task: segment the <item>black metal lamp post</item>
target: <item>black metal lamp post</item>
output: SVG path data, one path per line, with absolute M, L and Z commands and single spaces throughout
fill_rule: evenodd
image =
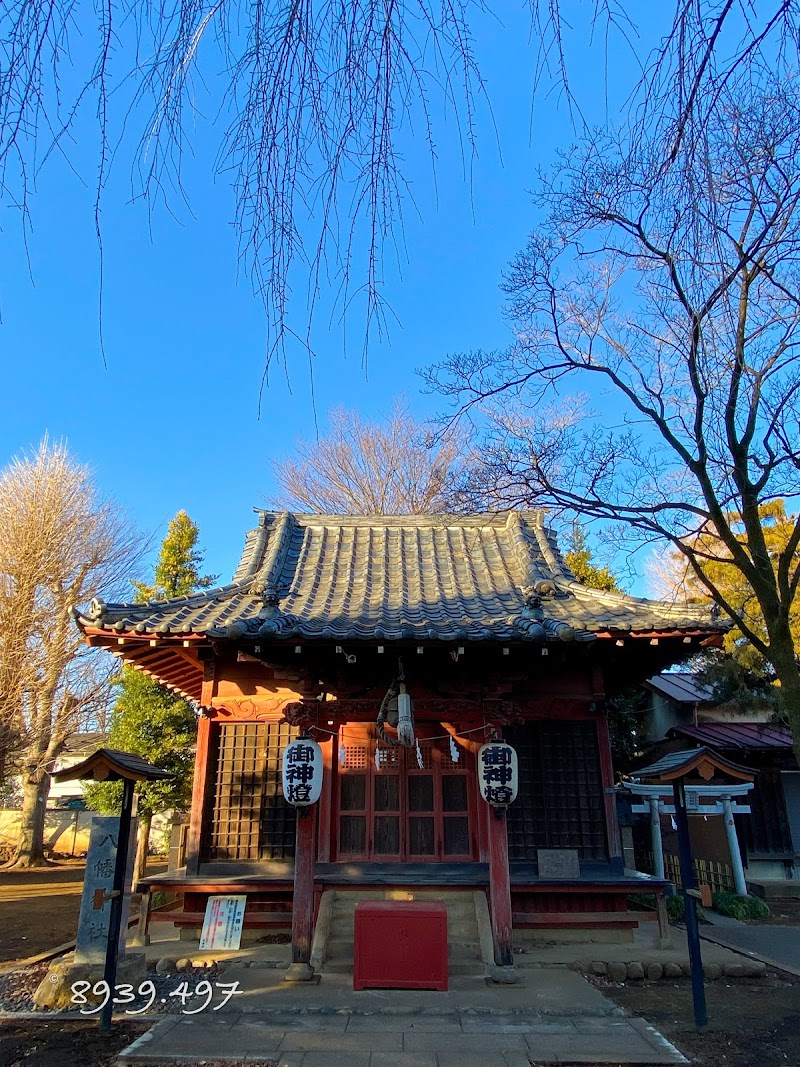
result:
M 109 781 L 123 781 L 123 792 L 112 891 L 107 895 L 99 888 L 97 892 L 101 898 L 96 905 L 101 907 L 110 897 L 109 927 L 104 966 L 104 979 L 109 991 L 109 996 L 100 1013 L 99 1030 L 104 1033 L 109 1032 L 111 1025 L 122 919 L 125 884 L 135 782 L 169 779 L 174 775 L 145 761 L 138 756 L 116 750 L 101 748 L 79 764 L 53 774 L 53 778 L 58 781 L 80 780 Z

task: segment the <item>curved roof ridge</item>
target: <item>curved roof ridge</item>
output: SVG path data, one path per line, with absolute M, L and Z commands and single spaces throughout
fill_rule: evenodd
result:
M 298 524 L 309 525 L 331 525 L 372 527 L 387 525 L 431 526 L 454 525 L 483 525 L 488 523 L 492 525 L 504 526 L 510 514 L 516 514 L 532 522 L 544 515 L 543 509 L 506 509 L 482 512 L 460 512 L 369 514 L 360 515 L 316 512 L 292 512 L 263 509 L 256 509 L 261 524 L 265 524 L 283 515 L 290 514 Z
M 713 609 L 708 605 L 687 602 L 683 603 L 677 600 L 667 601 L 644 597 L 639 597 L 623 592 L 619 593 L 595 588 L 580 582 L 573 577 L 567 584 L 570 592 L 579 597 L 603 602 L 609 606 L 622 605 L 628 606 L 655 607 L 666 613 L 676 613 L 686 617 L 700 617 L 707 618 Z

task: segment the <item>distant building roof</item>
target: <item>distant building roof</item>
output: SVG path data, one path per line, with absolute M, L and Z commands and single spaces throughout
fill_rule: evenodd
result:
M 71 735 L 66 739 L 59 758 L 66 756 L 86 756 L 104 745 L 108 739 L 108 735 L 100 730 L 91 732 L 77 732 Z
M 689 672 L 664 672 L 648 679 L 644 685 L 674 703 L 707 704 L 716 703 L 712 687 L 700 685 L 696 675 Z
M 187 597 L 145 604 L 106 604 L 98 598 L 87 613 L 75 612 L 79 626 L 118 634 L 195 635 L 222 638 L 469 640 L 591 641 L 600 633 L 721 633 L 726 627 L 704 607 L 686 607 L 595 590 L 579 584 L 563 562 L 553 533 L 545 526 L 541 511 L 463 516 L 348 516 L 259 512 L 259 526 L 248 534 L 241 560 L 230 585 Z
M 701 723 L 695 726 L 677 726 L 667 731 L 670 736 L 691 738 L 700 744 L 723 750 L 739 749 L 743 750 L 762 749 L 772 749 L 791 750 L 793 746 L 791 733 L 788 727 L 776 724 L 752 722 Z

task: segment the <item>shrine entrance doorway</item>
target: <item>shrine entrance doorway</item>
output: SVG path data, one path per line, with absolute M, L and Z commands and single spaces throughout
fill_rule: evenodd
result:
M 369 860 L 377 862 L 453 862 L 474 860 L 477 855 L 475 816 L 476 803 L 474 757 L 463 747 L 458 748 L 459 760 L 453 760 L 448 740 L 419 741 L 419 757 L 416 748 L 387 747 L 366 735 L 358 736 L 350 726 L 339 742 L 339 755 L 337 799 L 337 859 L 342 860 Z

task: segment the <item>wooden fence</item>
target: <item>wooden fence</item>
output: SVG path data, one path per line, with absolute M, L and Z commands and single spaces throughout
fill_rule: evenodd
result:
M 708 885 L 713 892 L 724 891 L 735 891 L 733 872 L 730 865 L 698 858 L 694 858 L 693 863 L 695 878 L 697 885 Z M 677 855 L 669 853 L 664 853 L 665 876 L 678 887 L 682 885 L 679 859 Z M 649 874 L 654 872 L 652 853 L 644 853 L 639 857 L 640 869 L 644 868 Z

